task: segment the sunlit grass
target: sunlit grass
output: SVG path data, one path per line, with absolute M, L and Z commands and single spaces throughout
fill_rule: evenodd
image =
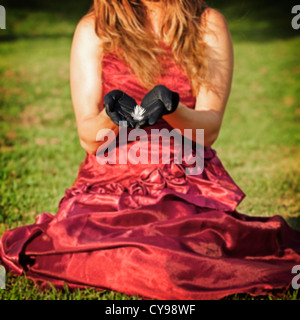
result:
M 291 39 L 266 42 L 235 43 L 235 73 L 232 91 L 225 116 L 220 136 L 214 147 L 216 148 L 226 167 L 247 195 L 239 209 L 255 215 L 269 216 L 276 214 L 280 214 L 286 217 L 300 214 L 299 187 L 300 138 L 299 125 L 299 87 L 300 75 L 296 52 L 300 52 L 300 43 L 299 38 L 291 38 Z

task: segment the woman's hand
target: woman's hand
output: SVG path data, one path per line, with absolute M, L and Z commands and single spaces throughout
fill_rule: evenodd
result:
M 179 98 L 179 94 L 170 90 L 166 87 L 162 85 L 156 85 L 151 91 L 146 94 L 141 103 L 141 107 L 146 111 L 143 114 L 143 120 L 139 121 L 136 126 L 141 127 L 147 123 L 151 126 L 155 124 L 163 115 L 169 114 L 174 112 L 178 106 L 180 97 Z
M 118 90 L 113 90 L 106 94 L 104 98 L 104 103 L 105 109 L 107 114 L 114 123 L 119 126 L 121 121 L 127 121 L 131 127 L 135 127 L 136 123 L 131 115 L 133 112 L 137 104 L 135 100 L 122 91 Z

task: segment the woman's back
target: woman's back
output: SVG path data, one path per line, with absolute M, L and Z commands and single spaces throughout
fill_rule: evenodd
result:
M 104 56 L 102 62 L 102 73 L 103 97 L 110 91 L 116 89 L 123 91 L 132 97 L 140 104 L 143 98 L 148 91 L 141 83 L 138 78 L 123 61 L 118 58 L 116 54 L 110 53 L 105 55 Z M 195 97 L 193 94 L 191 85 L 182 68 L 175 62 L 170 49 L 165 46 L 164 47 L 166 51 L 166 56 L 160 60 L 162 67 L 162 72 L 161 77 L 157 79 L 157 84 L 163 84 L 171 90 L 179 92 L 180 97 L 180 101 L 187 106 L 193 109 L 195 106 Z

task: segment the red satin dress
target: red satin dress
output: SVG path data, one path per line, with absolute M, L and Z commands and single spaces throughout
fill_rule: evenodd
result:
M 226 171 L 212 148 L 204 148 L 204 170 L 199 175 L 186 175 L 185 164 L 177 164 L 171 159 L 178 150 L 172 150 L 170 164 L 99 164 L 95 155 L 88 154 L 80 166 L 77 178 L 61 200 L 56 215 L 45 213 L 39 215 L 34 224 L 20 227 L 6 232 L 1 236 L 0 247 L 1 263 L 13 273 L 21 275 L 23 272 L 43 288 L 49 280 L 55 287 L 61 287 L 65 283 L 72 288 L 94 287 L 101 289 L 111 289 L 130 295 L 138 295 L 145 298 L 164 299 L 218 299 L 234 293 L 248 293 L 252 295 L 272 294 L 288 290 L 294 275 L 290 272 L 293 266 L 300 263 L 300 233 L 290 228 L 282 217 L 251 217 L 237 212 L 236 208 L 245 195 Z M 146 92 L 134 74 L 113 53 L 103 57 L 103 95 L 114 89 L 123 90 L 140 103 Z M 158 82 L 179 93 L 181 102 L 190 108 L 194 108 L 195 102 L 189 82 L 180 68 L 169 58 L 164 61 L 165 69 Z M 172 129 L 162 118 L 154 127 Z M 138 142 L 131 141 L 128 147 Z M 162 151 L 157 147 L 156 152 Z

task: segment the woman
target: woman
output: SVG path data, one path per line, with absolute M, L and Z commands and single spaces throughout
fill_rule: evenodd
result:
M 250 217 L 237 212 L 236 208 L 245 195 L 227 173 L 211 146 L 217 138 L 230 91 L 233 68 L 233 50 L 229 31 L 224 17 L 198 0 L 172 0 L 162 1 L 128 0 L 117 1 L 95 0 L 91 12 L 80 21 L 75 32 L 71 56 L 71 85 L 73 102 L 80 141 L 87 154 L 80 167 L 77 179 L 61 200 L 57 214 L 42 213 L 34 224 L 8 231 L 1 237 L 0 256 L 3 264 L 19 275 L 25 270 L 27 276 L 43 286 L 50 280 L 55 286 L 62 286 L 65 281 L 70 287 L 84 287 L 109 288 L 131 295 L 160 299 L 218 299 L 233 293 L 272 294 L 285 291 L 292 281 L 291 267 L 300 262 L 300 234 L 289 227 L 281 217 L 264 218 Z M 186 174 L 190 164 L 181 152 L 184 147 L 174 145 L 168 150 L 170 163 L 134 162 L 120 163 L 120 155 L 139 144 L 141 153 L 146 150 L 159 156 L 166 153 L 157 140 L 150 146 L 147 140 L 126 140 L 127 144 L 122 144 L 125 129 L 127 139 L 136 128 L 142 128 L 147 138 L 157 135 L 157 129 L 166 129 L 169 133 L 174 127 L 185 135 L 184 129 L 191 129 L 193 145 L 190 157 L 204 156 L 204 167 L 198 174 Z M 197 129 L 204 129 L 204 153 L 197 153 Z M 115 163 L 102 163 L 97 155 L 107 156 L 110 151 L 116 151 Z M 116 138 L 107 143 L 108 132 L 116 134 Z M 129 151 L 127 160 L 137 159 Z M 141 105 L 141 109 L 136 113 L 136 105 Z

